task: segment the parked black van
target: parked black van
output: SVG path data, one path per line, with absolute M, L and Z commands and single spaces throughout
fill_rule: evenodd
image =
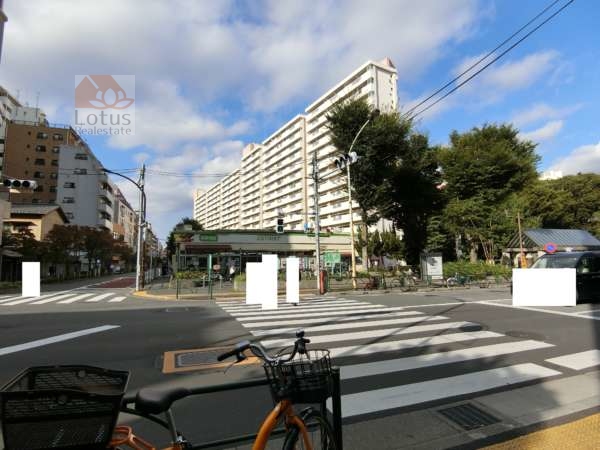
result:
M 600 251 L 589 251 L 585 252 L 562 252 L 551 254 L 546 254 L 540 257 L 532 266 L 532 268 L 576 268 L 577 301 L 578 303 L 584 300 L 588 300 L 593 301 L 600 300 Z

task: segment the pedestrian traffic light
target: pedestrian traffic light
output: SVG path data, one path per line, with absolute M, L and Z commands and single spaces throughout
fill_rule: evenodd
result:
M 281 234 L 285 233 L 284 232 L 284 219 L 282 218 L 278 218 L 277 220 L 276 233 Z
M 3 186 L 8 188 L 15 189 L 32 189 L 32 190 L 37 188 L 37 182 L 33 180 L 11 179 L 3 179 Z

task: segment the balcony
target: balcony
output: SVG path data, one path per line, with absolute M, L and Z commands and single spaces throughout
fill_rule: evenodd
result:
M 112 221 L 107 218 L 103 217 L 99 217 L 98 220 L 98 227 L 111 231 L 113 226 Z

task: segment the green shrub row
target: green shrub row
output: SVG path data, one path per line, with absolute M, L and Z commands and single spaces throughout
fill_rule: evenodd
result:
M 457 261 L 453 262 L 443 262 L 443 270 L 444 278 L 452 277 L 457 273 L 462 276 L 468 276 L 474 280 L 481 280 L 487 277 L 503 278 L 507 280 L 511 278 L 512 274 L 512 270 L 510 267 L 502 265 L 490 265 L 483 262 L 473 263 L 466 261 Z

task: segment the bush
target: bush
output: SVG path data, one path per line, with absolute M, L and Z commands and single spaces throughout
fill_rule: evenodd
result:
M 203 277 L 207 277 L 208 275 L 206 272 L 202 271 L 180 271 L 176 273 L 176 278 L 179 279 L 200 279 Z
M 5 289 L 21 288 L 21 283 L 19 282 L 0 282 L 0 290 Z
M 468 276 L 473 280 L 482 280 L 488 277 L 510 279 L 512 274 L 512 270 L 510 267 L 502 265 L 490 265 L 483 262 L 473 263 L 466 261 L 457 261 L 453 262 L 443 262 L 443 270 L 444 278 L 452 277 L 457 273 L 463 276 Z

